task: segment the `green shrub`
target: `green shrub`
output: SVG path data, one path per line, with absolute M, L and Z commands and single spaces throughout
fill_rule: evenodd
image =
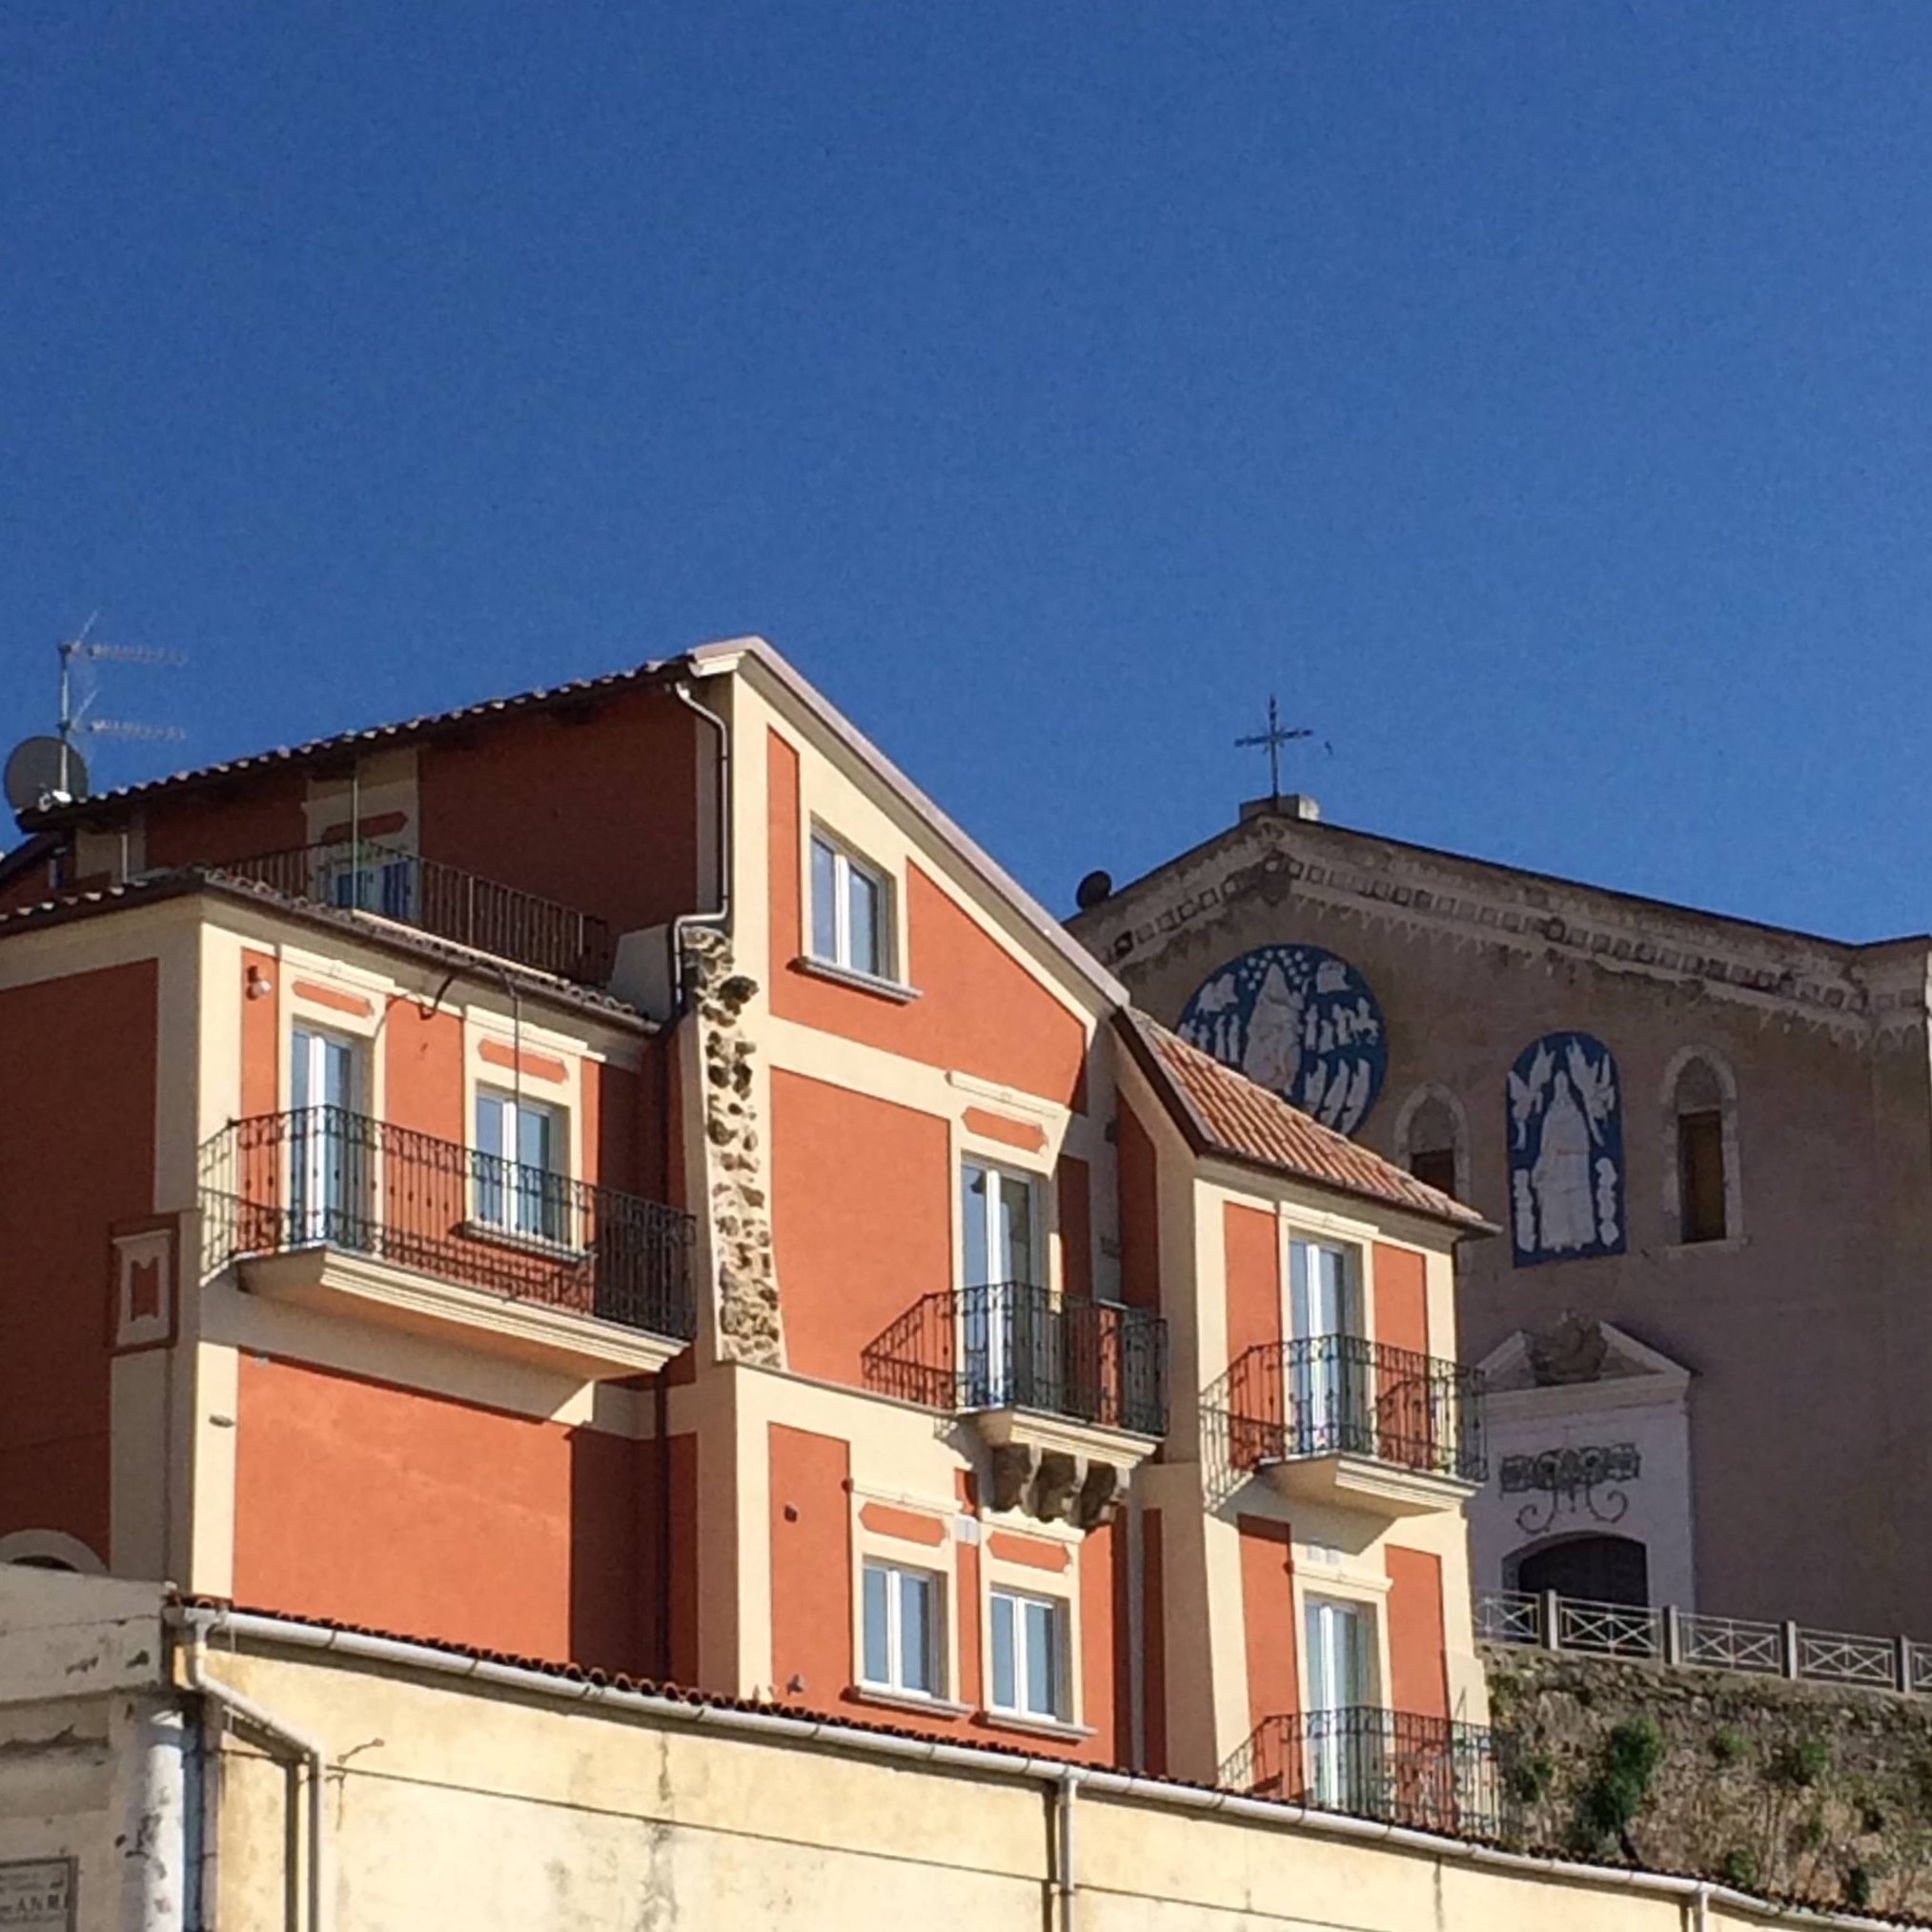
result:
M 1578 1796 L 1577 1835 L 1584 1842 L 1596 1844 L 1621 1837 L 1640 1811 L 1663 1755 L 1664 1741 L 1660 1728 L 1653 1718 L 1645 1715 L 1618 1723 L 1605 1739 L 1594 1776 Z
M 1508 1782 L 1511 1794 L 1520 1803 L 1536 1803 L 1547 1796 L 1555 1778 L 1555 1763 L 1548 1755 L 1539 1753 L 1520 1759 L 1511 1766 Z
M 1873 1882 L 1871 1872 L 1861 1864 L 1853 1864 L 1843 1875 L 1842 1891 L 1844 1902 L 1855 1909 L 1866 1908 L 1872 1903 Z
M 1755 1854 L 1746 1847 L 1735 1847 L 1725 1853 L 1718 1866 L 1718 1876 L 1724 1883 L 1745 1892 L 1757 1891 L 1759 1883 L 1759 1865 Z
M 1713 1733 L 1709 1740 L 1709 1749 L 1714 1759 L 1720 1765 L 1735 1763 L 1744 1755 L 1745 1740 L 1741 1733 L 1733 1727 L 1725 1726 Z
M 1775 1781 L 1795 1788 L 1805 1788 L 1813 1785 L 1828 1767 L 1830 1757 L 1828 1746 L 1816 1737 L 1788 1740 L 1779 1747 L 1772 1759 L 1769 1773 Z

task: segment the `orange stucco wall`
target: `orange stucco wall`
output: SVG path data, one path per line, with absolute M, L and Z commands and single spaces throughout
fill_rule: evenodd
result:
M 382 1037 L 386 1077 L 385 1118 L 395 1125 L 466 1145 L 472 1138 L 464 1116 L 463 1031 L 459 1017 L 444 1009 L 426 1016 L 414 998 L 394 998 L 388 1001 Z
M 1235 1361 L 1249 1349 L 1282 1339 L 1282 1306 L 1279 1225 L 1273 1212 L 1229 1202 L 1223 1205 L 1229 1360 Z
M 863 1350 L 923 1296 L 951 1288 L 949 1136 L 944 1120 L 780 1069 L 773 1074 L 771 1143 L 774 1248 L 782 1297 L 789 1366 L 799 1373 L 860 1386 Z
M 1251 1731 L 1270 1716 L 1291 1715 L 1298 1710 L 1297 1639 L 1292 1591 L 1292 1566 L 1290 1525 L 1277 1520 L 1242 1515 L 1238 1520 Z
M 152 802 L 144 808 L 146 865 L 156 868 L 193 864 L 216 864 L 298 848 L 307 843 L 306 781 L 300 773 L 275 769 L 252 779 L 234 781 L 232 787 Z
M 920 989 L 920 998 L 902 1004 L 799 972 L 794 964 L 805 946 L 801 880 L 803 849 L 799 752 L 775 731 L 768 738 L 770 912 L 771 930 L 770 996 L 773 1013 L 927 1064 L 962 1071 L 1084 1109 L 1086 1034 L 1082 1022 L 1047 991 L 1039 979 L 983 931 L 924 868 L 911 864 L 902 884 L 906 899 L 908 959 L 900 964 L 901 975 Z
M 275 1112 L 280 1107 L 279 1036 L 278 1018 L 282 991 L 280 967 L 273 955 L 246 948 L 241 961 L 239 1115 L 248 1119 Z M 267 983 L 268 990 L 254 998 L 247 996 L 251 974 Z
M 1119 1763 L 1126 1752 L 1128 1706 L 1119 1697 L 1118 1661 L 1127 1640 L 1127 1628 L 1116 1613 L 1116 1547 L 1125 1543 L 1125 1532 L 1118 1521 L 1088 1532 L 1080 1546 L 1079 1558 L 1083 1716 L 1095 1734 L 1080 1755 L 1109 1764 Z
M 850 1530 L 848 1495 L 849 1451 L 845 1441 L 773 1423 L 768 1428 L 773 1679 L 780 1696 L 829 1709 L 844 1700 L 853 1676 Z
M 1122 1099 L 1118 1110 L 1117 1159 L 1120 1195 L 1121 1266 L 1122 1298 L 1129 1305 L 1156 1310 L 1160 1306 L 1158 1175 L 1155 1146 L 1129 1106 Z
M 431 742 L 417 752 L 420 847 L 429 857 L 602 918 L 619 933 L 654 925 L 699 907 L 698 850 L 699 721 L 667 693 L 635 692 L 603 699 L 586 713 L 531 713 L 478 727 L 472 742 Z
M 1089 1164 L 1074 1156 L 1062 1155 L 1057 1171 L 1057 1197 L 1062 1260 L 1062 1290 L 1068 1296 L 1080 1299 L 1092 1298 L 1092 1251 Z
M 29 1528 L 61 1530 L 110 1560 L 111 1382 L 108 1336 L 110 1227 L 153 1211 L 158 966 L 144 961 L 0 992 L 0 1055 L 10 1101 L 0 1112 L 0 1535 Z
M 388 1631 L 639 1673 L 655 1667 L 653 1615 L 641 1588 L 641 1558 L 653 1501 L 641 1482 L 637 1446 L 626 1438 L 514 1415 L 314 1367 L 244 1353 L 239 1360 L 234 1586 L 237 1600 L 262 1608 L 350 1621 Z
M 1441 1565 L 1435 1555 L 1391 1545 L 1384 1554 L 1391 1585 L 1388 1600 L 1392 1709 L 1437 1717 L 1449 1716 L 1446 1669 Z
M 1374 1250 L 1375 1340 L 1385 1345 L 1422 1353 L 1429 1353 L 1425 1259 L 1420 1253 L 1377 1243 Z

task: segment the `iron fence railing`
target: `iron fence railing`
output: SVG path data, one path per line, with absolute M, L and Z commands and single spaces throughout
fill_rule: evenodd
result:
M 399 851 L 365 841 L 303 846 L 224 864 L 220 869 L 288 895 L 329 905 L 376 913 L 464 946 L 580 984 L 600 986 L 607 984 L 615 964 L 615 940 L 608 925 L 595 916 L 411 852 Z
M 1921 1694 L 1932 1693 L 1932 1645 L 1908 1638 L 1816 1630 L 1794 1623 L 1723 1617 L 1667 1606 L 1634 1606 L 1568 1598 L 1553 1593 L 1477 1592 L 1474 1602 L 1476 1636 L 1490 1642 L 1853 1685 Z
M 1167 1426 L 1167 1324 L 1153 1312 L 1118 1304 L 1059 1296 L 1036 1285 L 1010 1282 L 930 1294 L 916 1303 L 863 1352 L 863 1376 L 868 1388 L 936 1409 L 958 1411 L 1016 1408 L 1062 1415 L 1149 1435 L 1164 1435 Z
M 1501 1838 L 1504 1823 L 1492 1734 L 1489 1728 L 1429 1716 L 1365 1706 L 1267 1718 L 1221 1770 L 1219 1783 L 1243 1792 L 1445 1835 L 1489 1840 Z
M 235 1259 L 325 1246 L 382 1258 L 412 1270 L 504 1296 L 560 1307 L 659 1335 L 689 1340 L 695 1333 L 691 1217 L 678 1210 L 494 1156 L 338 1108 L 317 1106 L 232 1122 L 200 1149 L 205 1270 L 212 1274 Z
M 1476 1483 L 1486 1480 L 1480 1373 L 1451 1362 L 1345 1333 L 1257 1345 L 1244 1352 L 1204 1398 L 1204 1408 L 1225 1415 L 1230 1461 L 1239 1470 L 1298 1458 L 1347 1454 Z

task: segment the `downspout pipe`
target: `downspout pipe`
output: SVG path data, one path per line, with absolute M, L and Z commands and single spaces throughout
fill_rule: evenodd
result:
M 406 1641 L 243 1612 L 173 1612 L 210 1617 L 210 1629 L 272 1649 L 313 1650 L 497 1687 L 554 1704 L 579 1703 L 708 1730 L 837 1750 L 844 1754 L 940 1766 L 983 1777 L 1058 1784 L 1068 1779 L 1090 1793 L 1202 1815 L 1221 1815 L 1279 1828 L 1305 1829 L 1328 1837 L 1391 1845 L 1451 1863 L 1570 1881 L 1600 1891 L 1670 1897 L 1695 1909 L 1718 1903 L 1755 1923 L 1875 1931 L 1889 1922 L 1857 1914 L 1789 1907 L 1709 1881 L 1508 1850 L 1483 1841 L 1450 1838 L 1408 1827 L 1224 1790 L 1175 1783 L 1150 1776 L 1069 1766 L 1065 1759 L 1009 1755 L 941 1739 L 863 1730 L 838 1720 L 687 1700 L 682 1697 L 627 1689 Z
M 671 686 L 675 698 L 715 734 L 717 742 L 717 905 L 714 909 L 680 915 L 672 923 L 670 938 L 674 1011 L 684 1011 L 686 995 L 683 962 L 683 937 L 689 928 L 707 925 L 727 934 L 731 930 L 734 862 L 732 762 L 730 729 L 722 716 L 695 700 L 688 682 L 681 680 Z
M 1071 1764 L 1063 1766 L 1057 1780 L 1056 1805 L 1057 1822 L 1056 1874 L 1059 1898 L 1059 1932 L 1075 1932 L 1076 1886 L 1075 1864 L 1075 1820 L 1076 1800 L 1082 1773 Z
M 304 1892 L 306 1900 L 307 1932 L 330 1932 L 331 1922 L 325 1822 L 326 1749 L 321 1741 L 284 1721 L 245 1694 L 207 1674 L 207 1639 L 212 1630 L 227 1627 L 222 1613 L 191 1610 L 183 1615 L 190 1638 L 184 1652 L 187 1687 L 234 1719 L 273 1740 L 304 1766 L 306 1785 L 307 1854 Z M 204 1919 L 212 1923 L 214 1901 L 203 1899 Z

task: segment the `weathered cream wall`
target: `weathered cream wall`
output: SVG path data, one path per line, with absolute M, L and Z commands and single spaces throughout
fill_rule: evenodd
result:
M 468 1932 L 550 1932 L 550 1928 L 783 1925 L 790 1932 L 906 1923 L 990 1932 L 1037 1932 L 1056 1926 L 1052 1795 L 1033 1781 L 875 1760 L 845 1748 L 742 1739 L 688 1722 L 431 1682 L 399 1673 L 254 1654 L 220 1657 L 220 1672 L 278 1715 L 321 1735 L 340 1757 L 331 1805 L 339 1932 L 400 1932 L 458 1924 Z M 1203 1926 L 1346 1928 L 1351 1932 L 1535 1932 L 1560 1922 L 1568 1932 L 1679 1932 L 1689 1918 L 1681 1902 L 1514 1871 L 1465 1869 L 1454 1859 L 1335 1838 L 1312 1827 L 1202 1817 L 1153 1798 L 1082 1797 L 1076 1804 L 1074 1926 L 1081 1932 L 1158 1932 Z M 286 1885 L 283 1772 L 247 1747 L 232 1747 L 221 1782 L 220 1927 L 276 1928 Z M 1756 1922 L 1712 1908 L 1712 1928 Z

